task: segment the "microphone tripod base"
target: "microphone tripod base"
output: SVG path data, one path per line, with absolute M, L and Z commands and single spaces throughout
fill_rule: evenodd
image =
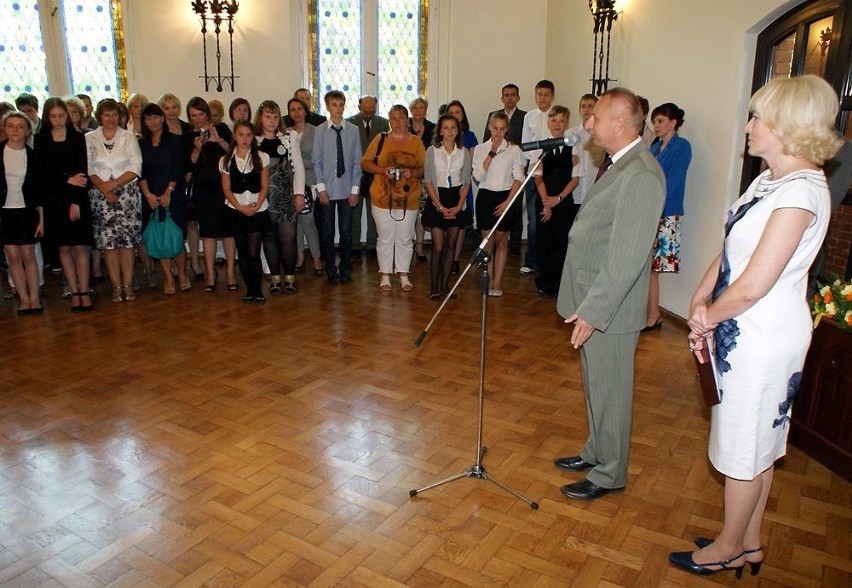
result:
M 490 481 L 516 498 L 528 504 L 534 510 L 539 509 L 539 504 L 528 499 L 517 491 L 495 479 L 481 464 L 481 459 L 487 451 L 487 447 L 482 447 L 479 463 L 474 464 L 473 466 L 461 472 L 418 489 L 412 489 L 409 493 L 411 497 L 416 496 L 421 493 L 463 478 L 472 478 Z

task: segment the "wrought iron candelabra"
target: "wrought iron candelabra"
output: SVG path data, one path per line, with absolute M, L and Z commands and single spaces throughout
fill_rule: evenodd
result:
M 223 92 L 223 83 L 229 82 L 232 93 L 235 87 L 235 78 L 240 77 L 234 75 L 234 63 L 233 46 L 234 20 L 239 8 L 237 0 L 224 1 L 218 0 L 192 0 L 191 5 L 193 10 L 200 17 L 202 39 L 204 76 L 198 76 L 204 78 L 205 91 L 209 91 L 211 83 L 215 82 L 217 92 Z M 208 72 L 207 41 L 208 23 L 212 23 L 215 40 L 216 74 L 211 76 Z M 227 23 L 227 35 L 230 70 L 228 74 L 222 75 L 222 65 L 221 36 L 223 23 Z
M 594 33 L 595 37 L 593 61 L 592 94 L 599 96 L 608 89 L 608 82 L 617 80 L 609 79 L 609 69 L 611 34 L 612 24 L 619 18 L 615 8 L 615 0 L 589 0 L 589 8 L 594 18 Z

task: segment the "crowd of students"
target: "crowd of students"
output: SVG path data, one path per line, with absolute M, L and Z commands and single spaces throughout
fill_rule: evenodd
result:
M 544 79 L 535 86 L 536 109 L 526 113 L 517 107 L 520 90 L 511 83 L 501 88 L 502 109 L 489 113 L 481 144 L 471 130 L 463 104 L 456 99 L 440 107 L 437 124 L 425 118 L 429 105 L 423 96 L 389 109 L 387 118 L 377 114 L 377 99 L 361 97 L 356 115 L 344 119 L 345 94 L 332 90 L 322 97 L 328 118 L 311 111 L 311 92 L 299 88 L 283 109 L 273 100 L 262 101 L 254 115 L 248 101 L 239 97 L 228 106 L 229 127 L 222 103 L 193 96 L 187 103 L 183 121 L 181 100 L 169 93 L 152 102 L 142 94 L 132 94 L 125 104 L 106 98 L 94 107 L 89 96 L 47 99 L 39 117 L 38 99 L 25 93 L 12 104 L 0 103 L 3 161 L 0 232 L 7 259 L 11 298 L 19 298 L 19 315 L 41 313 L 42 252 L 54 268 L 61 266 L 64 292 L 74 313 L 93 309 L 91 282 L 103 280 L 102 264 L 111 282 L 113 302 L 133 302 L 140 286 L 133 274 L 137 256 L 144 269 L 144 282 L 170 296 L 192 288 L 191 276 L 209 293 L 217 288 L 217 260 L 224 265 L 226 289 L 239 291 L 235 270 L 239 265 L 246 302 L 265 302 L 267 293 L 297 293 L 296 275 L 303 271 L 309 249 L 314 274 L 338 285 L 352 281 L 352 256 L 376 255 L 380 291 L 391 291 L 395 274 L 403 292 L 415 288 L 409 276 L 411 260 L 428 261 L 423 246 L 425 230 L 431 233 L 430 298 L 437 301 L 450 292 L 452 275 L 457 274 L 466 231 L 477 228 L 484 237 L 507 210 L 488 247 L 492 265 L 488 295 L 503 296 L 502 278 L 509 253 L 519 254 L 524 206 L 527 210 L 528 246 L 520 274 L 534 274 L 540 297 L 557 294 L 570 227 L 601 159 L 583 127 L 597 99 L 585 94 L 580 101 L 581 124 L 570 128 L 570 109 L 554 103 L 555 85 Z M 662 105 L 653 115 L 658 160 L 675 160 L 679 191 L 660 226 L 666 230 L 654 269 L 677 271 L 679 228 L 689 144 L 674 134 L 684 119 L 676 105 Z M 152 260 L 141 237 L 151 219 L 166 209 L 185 237 L 186 248 L 172 259 Z M 545 152 L 525 193 L 508 206 L 541 151 L 522 152 L 518 144 L 571 134 L 582 137 L 579 145 Z M 361 240 L 364 219 L 366 240 Z

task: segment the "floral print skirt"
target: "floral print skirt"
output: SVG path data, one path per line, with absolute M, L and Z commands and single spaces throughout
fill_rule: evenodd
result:
M 137 248 L 141 242 L 141 190 L 135 181 L 116 190 L 117 201 L 113 203 L 108 203 L 100 191 L 94 188 L 89 190 L 95 246 L 99 249 L 110 249 Z
M 661 218 L 658 229 L 658 235 L 653 249 L 652 270 L 656 272 L 667 273 L 679 273 L 681 258 L 681 215 L 674 215 Z

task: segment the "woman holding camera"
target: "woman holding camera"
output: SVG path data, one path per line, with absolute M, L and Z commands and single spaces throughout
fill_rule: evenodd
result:
M 421 141 L 418 137 L 408 132 L 408 109 L 402 105 L 394 105 L 389 112 L 390 133 L 377 135 L 368 147 L 361 162 L 362 171 L 375 174 L 370 190 L 372 213 L 377 227 L 377 253 L 380 277 L 380 290 L 391 291 L 390 273 L 398 272 L 402 291 L 409 291 L 414 287 L 409 279 L 409 270 L 413 251 L 414 229 L 418 214 L 421 191 L 420 179 L 424 175 L 425 150 Z
M 185 136 L 185 148 L 188 154 L 188 169 L 192 170 L 191 180 L 194 200 L 196 204 L 200 235 L 202 240 L 206 277 L 204 291 L 210 293 L 215 292 L 216 282 L 215 262 L 216 242 L 221 238 L 226 259 L 226 272 L 228 290 L 237 291 L 235 272 L 235 247 L 234 234 L 230 216 L 225 201 L 219 169 L 219 160 L 227 153 L 233 136 L 228 126 L 222 123 L 214 125 L 210 123 L 210 107 L 204 98 L 192 97 L 187 104 L 187 115 L 195 129 Z

